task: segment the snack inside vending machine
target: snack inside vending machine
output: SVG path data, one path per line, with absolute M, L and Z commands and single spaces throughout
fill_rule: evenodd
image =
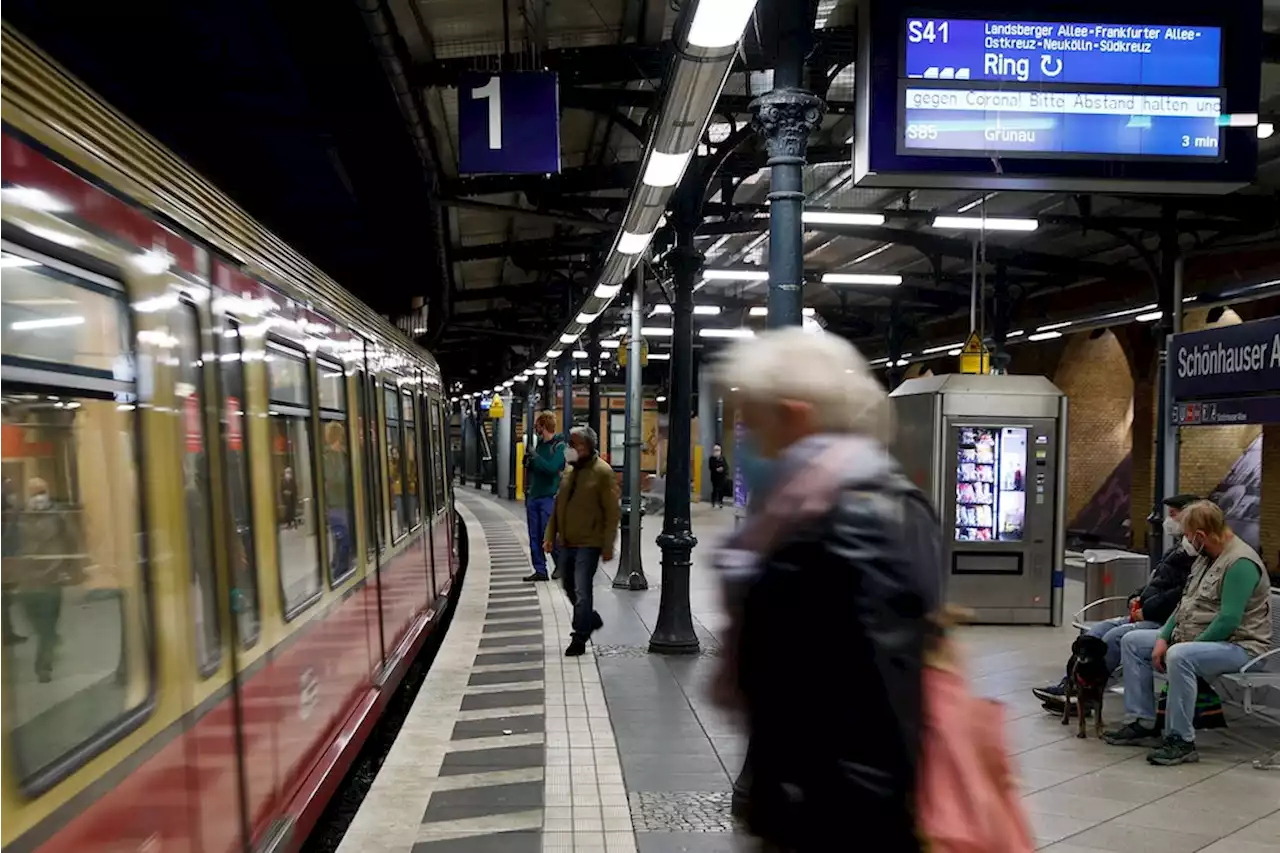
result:
M 995 624 L 1061 624 L 1065 550 L 1065 462 L 1066 396 L 1043 376 L 944 375 L 908 380 L 892 393 L 898 425 L 895 453 L 909 476 L 931 497 L 941 519 L 946 550 L 947 600 L 972 610 L 977 621 Z

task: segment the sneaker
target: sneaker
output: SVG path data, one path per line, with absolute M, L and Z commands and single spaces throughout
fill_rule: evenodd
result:
M 558 567 L 553 570 L 551 577 L 552 580 L 557 580 L 561 579 L 561 571 L 559 567 Z
M 586 650 L 586 639 L 574 636 L 571 641 L 565 652 L 566 657 L 582 656 Z
M 1035 697 L 1046 703 L 1056 704 L 1060 712 L 1066 691 L 1066 677 L 1056 684 L 1043 687 L 1032 688 L 1032 692 Z
M 523 578 L 523 582 L 544 582 L 549 580 L 548 576 L 544 573 L 533 572 Z
M 1149 764 L 1164 766 L 1174 766 L 1186 763 L 1194 763 L 1199 761 L 1199 756 L 1194 743 L 1183 740 L 1181 736 L 1172 734 L 1165 738 L 1163 743 L 1147 755 L 1147 760 Z
M 1157 731 L 1133 720 L 1119 729 L 1103 733 L 1103 738 L 1109 745 L 1124 746 L 1139 746 L 1154 747 L 1160 743 L 1159 735 Z

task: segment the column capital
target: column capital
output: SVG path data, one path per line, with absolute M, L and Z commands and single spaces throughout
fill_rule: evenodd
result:
M 803 162 L 807 151 L 809 137 L 821 124 L 826 109 L 824 101 L 813 93 L 797 88 L 779 88 L 758 97 L 750 103 L 753 119 L 752 126 L 765 140 L 769 156 L 770 163 L 790 161 Z

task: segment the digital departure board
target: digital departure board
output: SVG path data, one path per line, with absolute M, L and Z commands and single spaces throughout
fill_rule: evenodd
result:
M 898 112 L 898 151 L 921 156 L 966 156 L 1070 159 L 1074 158 L 1151 159 L 1184 158 L 1215 162 L 1223 156 L 1222 28 L 1211 26 L 907 17 L 903 20 Z

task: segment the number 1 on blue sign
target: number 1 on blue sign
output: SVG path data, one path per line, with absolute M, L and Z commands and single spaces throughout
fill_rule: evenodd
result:
M 471 93 L 472 97 L 477 100 L 487 100 L 488 116 L 488 147 L 492 150 L 500 150 L 502 145 L 501 88 L 501 78 L 496 75 L 491 77 L 484 86 L 473 89 Z

